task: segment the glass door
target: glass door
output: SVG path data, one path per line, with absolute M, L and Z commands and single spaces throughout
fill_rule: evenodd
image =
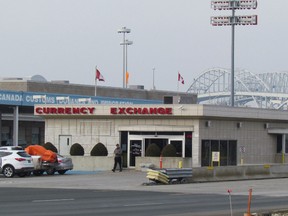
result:
M 134 140 L 130 140 L 129 144 L 128 153 L 129 158 L 128 159 L 129 163 L 129 167 L 135 167 L 135 163 L 136 157 L 140 156 L 141 158 L 142 152 L 142 139 L 137 139 L 139 140 L 132 139 Z

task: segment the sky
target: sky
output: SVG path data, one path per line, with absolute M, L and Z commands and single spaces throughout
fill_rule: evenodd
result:
M 128 46 L 128 57 L 129 85 L 142 85 L 148 90 L 153 88 L 153 79 L 156 89 L 177 91 L 179 86 L 179 90 L 184 92 L 188 90 L 194 79 L 209 69 L 214 67 L 231 68 L 231 26 L 214 27 L 210 23 L 210 16 L 231 15 L 231 11 L 215 10 L 211 9 L 211 0 L 0 0 L 0 77 L 28 77 L 38 74 L 44 76 L 48 81 L 57 80 L 67 80 L 74 84 L 95 85 L 95 69 L 96 65 L 106 80 L 96 85 L 116 87 L 123 87 L 123 48 L 120 44 L 123 40 L 123 35 L 116 32 L 124 26 L 132 30 L 126 37 L 129 41 L 133 41 L 133 45 Z M 258 6 L 256 10 L 237 10 L 235 15 L 258 15 L 258 25 L 248 26 L 235 26 L 235 68 L 248 70 L 254 73 L 280 72 L 288 71 L 288 27 L 287 0 L 258 0 Z M 184 79 L 184 84 L 178 84 L 178 71 Z

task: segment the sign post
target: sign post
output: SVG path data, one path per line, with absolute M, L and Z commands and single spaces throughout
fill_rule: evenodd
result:
M 211 166 L 213 167 L 213 162 L 217 162 L 219 167 L 220 165 L 220 152 L 212 152 L 212 162 Z

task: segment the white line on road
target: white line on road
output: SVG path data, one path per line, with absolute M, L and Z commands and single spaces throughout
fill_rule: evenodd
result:
M 72 198 L 70 199 L 58 199 L 44 200 L 34 200 L 31 202 L 52 202 L 67 201 L 71 201 L 75 200 Z
M 148 205 L 146 206 L 157 205 L 162 205 L 165 203 L 140 203 L 138 204 L 133 204 L 123 205 L 126 207 L 141 206 L 145 206 Z

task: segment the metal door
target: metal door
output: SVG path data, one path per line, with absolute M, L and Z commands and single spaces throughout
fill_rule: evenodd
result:
M 70 135 L 59 135 L 59 154 L 64 155 L 70 155 L 70 150 L 72 142 L 72 136 Z

